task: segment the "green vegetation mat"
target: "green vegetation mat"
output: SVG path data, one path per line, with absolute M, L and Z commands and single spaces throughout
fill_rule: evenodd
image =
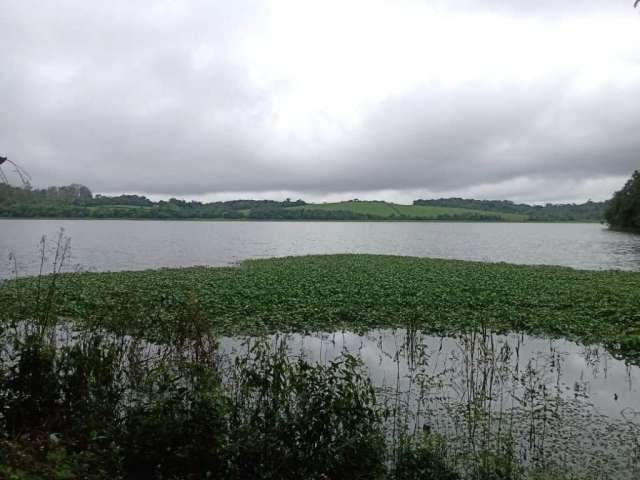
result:
M 412 419 L 414 405 L 400 388 L 377 389 L 356 357 L 349 355 L 323 366 L 290 357 L 284 342 L 274 346 L 264 339 L 251 339 L 244 354 L 232 359 L 219 354 L 217 336 L 288 331 L 365 330 L 376 327 L 398 327 L 447 334 L 469 331 L 516 331 L 602 344 L 634 363 L 640 358 L 640 273 L 583 271 L 557 267 L 542 267 L 369 255 L 331 255 L 245 261 L 239 267 L 163 269 L 138 272 L 55 274 L 0 283 L 0 479 L 205 478 L 239 480 L 250 478 L 349 478 L 391 480 L 532 479 L 601 479 L 618 464 L 629 470 L 634 452 L 622 463 L 578 464 L 579 456 L 570 449 L 555 460 L 546 452 L 576 436 L 583 446 L 586 437 L 571 413 L 577 407 L 538 387 L 536 370 L 514 377 L 527 392 L 516 408 L 491 416 L 496 400 L 493 387 L 514 375 L 486 335 L 463 348 L 462 384 L 468 390 L 463 401 L 447 405 L 462 423 L 464 440 L 423 427 Z M 637 432 L 612 422 L 606 428 L 629 450 Z M 417 368 L 412 398 L 429 399 L 429 377 Z M 526 442 L 522 432 L 547 449 L 512 448 Z M 424 408 L 426 426 L 444 411 Z M 160 343 L 149 350 L 140 337 Z M 104 335 L 105 327 L 116 335 Z
M 560 267 L 515 265 L 371 255 L 330 255 L 244 261 L 239 267 L 166 269 L 132 272 L 66 274 L 57 279 L 57 291 L 52 301 L 55 313 L 161 341 L 170 338 L 177 318 L 186 311 L 208 322 L 220 334 L 252 334 L 277 331 L 329 331 L 340 329 L 360 331 L 377 327 L 412 327 L 434 332 L 450 333 L 480 328 L 564 337 L 590 343 L 603 343 L 630 356 L 640 351 L 640 273 L 612 271 L 583 271 Z M 0 283 L 1 316 L 7 318 L 24 315 L 25 305 L 37 304 L 38 278 Z M 45 277 L 39 290 L 44 291 L 49 277 Z

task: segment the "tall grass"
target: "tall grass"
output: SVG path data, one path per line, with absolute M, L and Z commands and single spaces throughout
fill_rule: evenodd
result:
M 373 386 L 356 358 L 347 355 L 325 367 L 289 357 L 284 341 L 273 347 L 263 339 L 252 342 L 246 354 L 232 360 L 219 356 L 217 339 L 211 334 L 197 297 L 188 297 L 172 310 L 171 328 L 162 344 L 151 343 L 113 328 L 108 331 L 93 321 L 74 324 L 56 315 L 56 300 L 59 290 L 73 286 L 74 277 L 61 275 L 70 253 L 70 243 L 61 231 L 56 241 L 50 274 L 46 275 L 46 238 L 41 240 L 41 266 L 36 295 L 26 303 L 16 282 L 15 317 L 3 316 L 0 338 L 0 478 L 23 479 L 50 478 L 135 478 L 316 479 L 339 478 L 374 479 L 394 474 L 395 468 L 389 468 L 384 420 Z
M 97 478 L 318 478 L 343 478 L 372 479 L 397 474 L 406 479 L 406 469 L 389 468 L 383 414 L 371 384 L 355 357 L 346 356 L 325 367 L 290 358 L 283 343 L 273 349 L 262 340 L 253 345 L 249 353 L 228 364 L 216 358 L 213 340 L 172 345 L 149 345 L 96 331 L 68 332 L 60 325 L 38 330 L 39 336 L 25 333 L 23 322 L 5 336 L 0 383 L 0 423 L 2 435 L 0 473 L 8 478 L 42 478 L 69 473 L 69 478 L 83 478 L 90 474 Z M 433 460 L 408 451 L 406 444 L 400 462 L 412 458 L 406 465 Z M 433 468 L 447 470 L 440 460 Z M 213 347 L 205 353 L 201 348 L 204 343 Z

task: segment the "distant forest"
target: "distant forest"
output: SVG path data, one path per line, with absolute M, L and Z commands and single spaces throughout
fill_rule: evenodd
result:
M 310 204 L 300 200 L 275 201 L 271 200 L 237 200 L 221 202 L 208 202 L 186 201 L 173 198 L 167 201 L 154 202 L 144 196 L 134 195 L 105 196 L 100 194 L 94 195 L 86 186 L 75 184 L 67 186 L 42 189 L 20 188 L 0 183 L 0 217 L 19 218 L 168 219 L 236 219 L 259 220 L 419 220 L 490 221 L 518 220 L 529 221 L 603 221 L 607 202 L 587 202 L 583 204 L 573 204 L 534 206 L 506 201 L 475 200 L 456 198 L 432 200 L 416 200 L 413 206 L 400 206 L 383 202 L 359 202 L 355 200 L 333 204 Z M 388 210 L 401 213 L 386 214 L 384 209 L 379 206 L 391 206 Z M 352 208 L 367 203 L 373 208 Z
M 26 189 L 0 184 L 0 217 L 27 218 L 51 217 L 56 218 L 96 218 L 169 219 L 225 219 L 270 218 L 276 213 L 292 206 L 305 205 L 302 201 L 293 202 L 289 201 L 279 202 L 268 200 L 237 200 L 225 202 L 215 202 L 205 203 L 194 201 L 189 202 L 172 198 L 167 201 L 154 202 L 144 196 L 134 195 L 105 196 L 98 194 L 94 196 L 86 186 L 76 184 L 60 187 L 50 187 L 46 189 Z
M 545 222 L 550 221 L 603 221 L 608 202 L 594 202 L 590 200 L 582 204 L 553 204 L 537 205 L 519 204 L 506 200 L 480 200 L 457 198 L 448 198 L 446 199 L 424 200 L 415 200 L 413 205 L 419 205 L 437 207 L 447 207 L 517 214 L 527 215 L 529 221 Z

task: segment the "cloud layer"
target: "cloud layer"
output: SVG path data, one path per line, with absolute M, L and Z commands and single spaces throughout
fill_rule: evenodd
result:
M 387 1 L 192 1 L 128 2 L 3 0 L 0 25 L 0 150 L 30 170 L 37 186 L 82 182 L 98 192 L 135 192 L 196 198 L 225 198 L 241 196 L 300 196 L 322 201 L 351 195 L 405 201 L 419 197 L 456 195 L 534 201 L 578 201 L 607 198 L 640 163 L 640 19 L 630 2 L 603 0 L 577 2 L 492 0 Z

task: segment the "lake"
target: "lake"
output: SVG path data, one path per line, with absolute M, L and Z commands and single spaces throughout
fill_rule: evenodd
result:
M 440 337 L 418 331 L 381 329 L 362 333 L 342 332 L 278 335 L 265 339 L 230 337 L 220 338 L 220 350 L 228 360 L 246 351 L 256 341 L 285 342 L 290 354 L 325 364 L 345 354 L 357 356 L 392 413 L 390 422 L 404 422 L 415 432 L 427 428 L 446 436 L 449 449 L 457 459 L 483 448 L 501 451 L 508 446 L 522 463 L 550 462 L 569 466 L 582 474 L 606 475 L 610 478 L 635 479 L 640 471 L 640 368 L 596 345 L 582 345 L 561 339 L 549 339 L 513 333 L 504 335 L 482 332 Z M 0 277 L 11 276 L 10 251 L 17 257 L 19 275 L 37 274 L 39 267 L 38 241 L 43 234 L 48 236 L 50 249 L 60 227 L 72 240 L 72 268 L 97 271 L 202 265 L 231 265 L 248 258 L 331 253 L 373 253 L 512 263 L 562 265 L 584 269 L 619 269 L 640 271 L 640 236 L 610 231 L 597 224 L 343 222 L 199 222 L 60 220 L 0 220 Z
M 0 279 L 11 276 L 12 266 L 8 259 L 10 251 L 16 255 L 20 275 L 32 275 L 38 273 L 39 263 L 38 244 L 42 234 L 52 240 L 61 227 L 72 240 L 72 264 L 84 270 L 108 271 L 203 265 L 228 265 L 249 258 L 314 254 L 349 253 L 372 253 L 525 264 L 542 264 L 561 265 L 584 269 L 611 269 L 640 270 L 640 236 L 608 230 L 599 224 L 506 223 L 386 222 L 278 222 L 75 220 L 16 220 L 2 219 L 0 223 Z
M 489 332 L 466 334 L 450 337 L 431 336 L 416 330 L 398 329 L 376 329 L 363 334 L 348 332 L 272 335 L 265 340 L 274 351 L 278 344 L 284 343 L 290 355 L 326 365 L 346 354 L 359 358 L 381 397 L 387 400 L 393 422 L 406 422 L 410 431 L 421 431 L 425 426 L 447 437 L 449 452 L 464 456 L 463 452 L 478 451 L 489 446 L 498 450 L 506 438 L 516 440 L 509 446 L 524 464 L 546 462 L 568 466 L 586 478 L 638 479 L 640 470 L 640 368 L 615 357 L 600 346 L 584 346 L 565 340 L 556 340 L 518 334 L 500 335 Z M 219 349 L 230 358 L 248 353 L 256 340 L 250 337 L 222 337 Z
M 236 358 L 252 358 L 258 341 L 269 351 L 276 352 L 282 346 L 290 357 L 327 366 L 349 355 L 356 356 L 375 387 L 377 398 L 386 408 L 387 434 L 392 438 L 397 427 L 413 433 L 427 429 L 446 437 L 448 453 L 463 470 L 465 455 L 486 449 L 501 451 L 508 447 L 522 465 L 553 464 L 567 466 L 581 478 L 613 478 L 623 480 L 637 479 L 640 471 L 640 367 L 628 363 L 596 345 L 587 346 L 561 339 L 549 339 L 521 334 L 498 334 L 486 331 L 450 336 L 435 336 L 412 329 L 374 329 L 364 333 L 343 331 L 300 334 L 276 334 L 263 337 L 221 337 L 217 339 L 218 367 L 220 372 L 230 372 Z M 116 342 L 133 342 L 147 368 L 172 357 L 173 346 L 141 342 L 125 336 Z M 56 345 L 69 345 L 81 338 L 72 324 L 60 324 L 57 329 Z

